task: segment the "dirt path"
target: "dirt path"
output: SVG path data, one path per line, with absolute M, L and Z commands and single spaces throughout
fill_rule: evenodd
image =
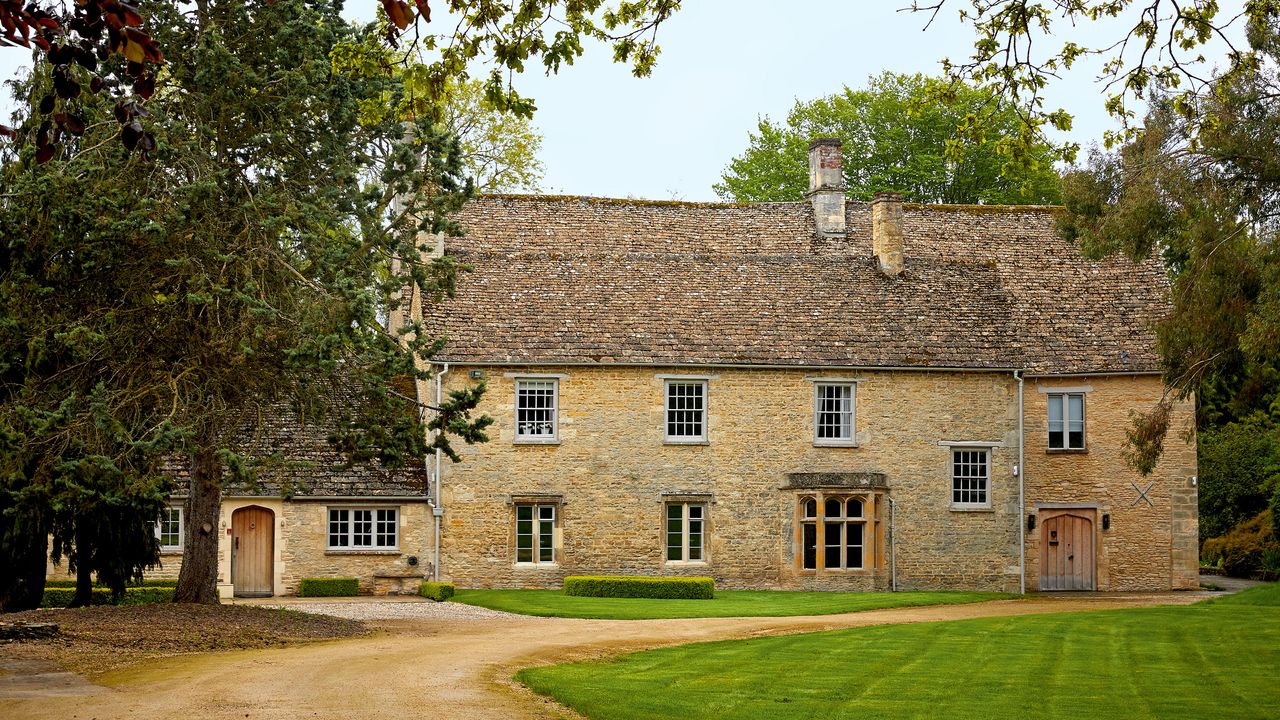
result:
M 874 625 L 1189 603 L 1205 598 L 1204 592 L 1173 595 L 1133 595 L 1083 599 L 1043 598 L 964 605 L 884 610 L 816 617 L 770 618 L 730 618 L 624 621 L 531 618 L 497 622 L 458 620 L 428 623 L 418 620 L 380 622 L 382 632 L 371 638 L 328 642 L 291 649 L 240 651 L 149 662 L 103 678 L 112 688 L 89 696 L 4 700 L 5 719 L 94 717 L 100 719 L 150 717 L 211 718 L 372 718 L 430 716 L 504 720 L 565 717 L 566 710 L 518 687 L 508 679 L 517 668 L 666 645 Z

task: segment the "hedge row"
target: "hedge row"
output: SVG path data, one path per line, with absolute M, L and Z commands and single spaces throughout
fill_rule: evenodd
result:
M 355 596 L 359 594 L 359 588 L 358 579 L 351 577 L 342 577 L 338 578 L 304 578 L 299 581 L 298 596 L 303 597 L 328 597 Z
M 1246 578 L 1255 577 L 1264 580 L 1280 579 L 1280 540 L 1276 534 L 1272 520 L 1272 510 L 1265 510 L 1252 518 L 1241 523 L 1224 536 L 1206 540 L 1201 551 L 1201 562 L 1221 567 L 1227 576 Z
M 131 588 L 150 587 L 175 588 L 177 585 L 177 579 L 146 579 L 139 583 L 129 583 L 127 587 Z M 46 580 L 45 585 L 46 588 L 75 588 L 76 584 L 76 580 L 72 579 L 56 579 L 52 580 Z M 102 583 L 95 582 L 95 587 L 105 587 Z
M 453 597 L 455 593 L 455 588 L 454 584 L 426 581 L 420 583 L 419 594 L 424 597 L 440 602 L 446 601 Z
M 714 595 L 714 580 L 709 577 L 652 577 L 630 576 L 569 576 L 564 579 L 564 595 L 590 597 L 678 599 L 712 599 Z
M 173 601 L 175 589 L 171 587 L 130 587 L 126 588 L 120 605 L 137 605 L 167 603 Z M 67 607 L 75 596 L 74 587 L 46 587 L 42 602 L 42 607 Z M 111 592 L 108 588 L 94 587 L 91 592 L 91 605 L 111 605 Z

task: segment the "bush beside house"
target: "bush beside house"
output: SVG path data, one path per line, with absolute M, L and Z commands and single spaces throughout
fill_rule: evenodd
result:
M 298 597 L 331 597 L 354 596 L 359 595 L 359 586 L 357 578 L 304 578 L 299 581 L 298 592 Z
M 427 581 L 423 581 L 419 587 L 419 595 L 440 602 L 446 601 L 452 598 L 455 593 L 455 588 L 454 584 Z
M 564 594 L 571 596 L 628 598 L 679 599 L 712 599 L 714 595 L 714 580 L 709 577 L 651 577 L 629 576 L 569 576 L 564 579 Z
M 1280 543 L 1272 521 L 1273 511 L 1268 509 L 1241 523 L 1223 536 L 1205 540 L 1202 551 L 1202 562 L 1211 565 L 1219 565 L 1225 574 L 1236 577 L 1258 577 L 1268 580 L 1280 579 Z

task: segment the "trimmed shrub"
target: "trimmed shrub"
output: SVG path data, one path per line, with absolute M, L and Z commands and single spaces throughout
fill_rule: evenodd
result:
M 454 584 L 426 581 L 420 583 L 419 594 L 424 597 L 440 602 L 446 601 L 453 597 L 455 593 L 455 588 Z
M 359 587 L 357 578 L 304 578 L 299 582 L 298 597 L 330 597 L 355 596 L 359 594 Z
M 139 583 L 129 583 L 127 587 L 131 588 L 138 587 L 161 587 L 176 588 L 177 584 L 177 579 L 146 579 Z M 74 589 L 76 585 L 76 580 L 72 579 L 52 579 L 45 582 L 45 588 L 70 588 Z M 105 587 L 102 583 L 95 582 L 95 586 L 100 588 Z
M 1220 564 L 1225 574 L 1235 577 L 1267 576 L 1273 572 L 1280 550 L 1280 541 L 1276 537 L 1272 523 L 1271 510 L 1266 510 L 1239 524 L 1225 535 L 1204 541 L 1201 561 L 1210 564 Z
M 569 576 L 564 579 L 564 594 L 571 596 L 629 598 L 678 599 L 712 599 L 714 595 L 714 580 L 709 577 L 654 577 L 632 576 Z
M 172 602 L 176 589 L 172 587 L 127 587 L 119 605 L 134 605 L 155 604 Z M 41 607 L 54 608 L 68 607 L 76 593 L 74 587 L 46 586 Z M 111 605 L 111 592 L 108 588 L 94 587 L 91 592 L 91 605 Z

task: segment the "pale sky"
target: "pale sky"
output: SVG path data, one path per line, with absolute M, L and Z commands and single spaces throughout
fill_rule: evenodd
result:
M 516 80 L 517 89 L 537 102 L 539 109 L 533 121 L 543 136 L 544 191 L 559 194 L 694 200 L 716 200 L 712 187 L 731 158 L 743 151 L 760 115 L 782 120 L 796 99 L 807 100 L 862 85 L 868 76 L 885 71 L 939 73 L 941 58 L 965 59 L 972 45 L 972 31 L 956 21 L 956 2 L 925 32 L 926 16 L 900 11 L 910 0 L 686 0 L 683 8 L 659 30 L 662 54 L 651 78 L 633 79 L 627 67 L 612 64 L 609 48 L 592 43 L 577 64 L 548 79 L 535 70 Z M 1100 139 L 1106 129 L 1117 127 L 1102 108 L 1102 89 L 1089 66 L 1079 67 L 1049 90 L 1049 104 L 1076 114 L 1075 126 L 1068 137 L 1084 145 Z M 12 78 L 18 66 L 30 63 L 27 50 L 0 47 L 0 78 Z M 1087 27 L 1071 36 L 1077 42 L 1097 44 L 1117 39 L 1103 28 Z M 348 0 L 347 17 L 371 18 L 376 0 Z M 2 109 L 6 117 L 13 104 L 6 90 Z

